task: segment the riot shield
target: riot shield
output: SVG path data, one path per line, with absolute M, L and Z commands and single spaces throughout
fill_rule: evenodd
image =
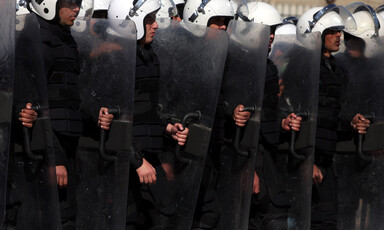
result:
M 321 37 L 319 33 L 312 33 L 308 34 L 290 35 L 280 35 L 276 37 L 270 57 L 274 62 L 280 71 L 279 75 L 281 95 L 279 101 L 279 106 L 284 118 L 290 113 L 294 113 L 302 117 L 303 121 L 299 132 L 291 131 L 282 136 L 280 141 L 281 143 L 279 154 L 280 159 L 277 164 L 284 181 L 288 182 L 284 185 L 291 196 L 291 206 L 288 213 L 288 229 L 310 229 L 311 208 L 312 176 L 317 118 L 317 111 L 319 76 L 321 47 Z
M 80 138 L 77 156 L 78 167 L 77 204 L 78 208 L 77 229 L 125 229 L 129 175 L 131 148 L 131 138 L 133 111 L 133 102 L 135 75 L 136 37 L 136 30 L 133 22 L 128 20 L 114 20 L 93 19 L 79 24 L 88 26 L 85 30 L 72 30 L 72 34 L 78 44 L 82 66 L 79 81 L 81 100 L 81 110 L 85 126 L 84 137 Z M 98 127 L 99 110 L 105 106 L 114 117 L 110 130 L 106 131 Z
M 227 31 L 229 38 L 226 66 L 221 89 L 224 103 L 228 111 L 232 113 L 240 103 L 251 110 L 252 116 L 245 128 L 235 127 L 234 121 L 230 124 L 235 128 L 233 143 L 224 146 L 220 156 L 219 179 L 219 187 L 218 191 L 221 215 L 220 220 L 220 229 L 247 229 L 249 218 L 253 180 L 256 165 L 255 161 L 259 134 L 261 113 L 265 81 L 268 51 L 269 31 L 269 27 L 259 24 L 232 20 L 229 24 Z
M 52 133 L 48 109 L 47 85 L 44 68 L 38 20 L 36 14 L 28 14 L 16 16 L 16 43 L 15 74 L 14 97 L 14 114 L 19 113 L 21 109 L 25 108 L 27 103 L 31 103 L 34 109 L 38 114 L 37 120 L 33 123 L 33 128 L 24 127 L 19 121 L 14 119 L 12 137 L 13 150 L 9 159 L 8 182 L 7 218 L 5 226 L 13 226 L 19 229 L 61 229 L 60 211 L 58 198 L 54 155 Z
M 382 66 L 384 49 L 384 39 L 378 37 L 374 38 L 362 39 L 354 37 L 347 43 L 345 52 L 336 56 L 338 63 L 342 65 L 347 73 L 348 83 L 343 93 L 341 117 L 346 120 L 347 128 L 351 129 L 350 122 L 355 114 L 359 113 L 372 121 L 365 135 L 359 134 L 355 131 L 351 138 L 343 141 L 338 144 L 338 151 L 335 160 L 335 166 L 337 171 L 338 183 L 338 229 L 380 229 L 384 228 L 384 224 L 381 218 L 383 214 L 382 206 L 384 202 L 382 191 L 384 182 L 383 159 L 383 153 L 384 145 L 382 138 L 384 131 L 383 120 L 384 122 L 384 112 L 382 104 L 382 99 L 384 95 L 382 88 L 384 82 L 382 75 L 384 71 Z M 353 57 L 357 50 L 364 52 L 358 57 Z M 359 48 L 365 47 L 365 51 Z
M 0 114 L 0 163 L 1 167 L 0 174 L 0 182 L 1 186 L 0 193 L 0 224 L 2 224 L 4 220 L 6 201 L 6 192 L 7 174 L 8 160 L 9 146 L 11 127 L 12 112 L 13 90 L 14 67 L 15 43 L 14 45 L 15 37 L 14 29 L 15 27 L 15 11 L 14 2 L 12 1 L 0 0 L 0 15 L 1 13 L 0 31 L 2 31 L 0 42 L 0 108 L 2 112 Z
M 193 217 L 205 163 L 216 109 L 227 50 L 228 40 L 226 32 L 182 22 L 168 21 L 166 25 L 160 25 L 158 31 L 153 45 L 156 53 L 159 57 L 160 63 L 160 94 L 159 98 L 160 114 L 163 118 L 180 122 L 189 127 L 190 131 L 185 148 L 176 147 L 174 152 L 160 156 L 161 164 L 171 185 L 172 194 L 176 204 L 175 217 L 173 221 L 173 228 L 180 229 L 191 229 Z

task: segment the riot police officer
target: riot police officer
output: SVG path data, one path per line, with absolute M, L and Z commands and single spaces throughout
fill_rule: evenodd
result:
M 219 97 L 219 104 L 218 104 L 214 121 L 208 154 L 205 164 L 202 180 L 197 201 L 192 229 L 213 229 L 216 227 L 220 217 L 218 200 L 217 199 L 217 172 L 214 166 L 217 162 L 217 151 L 220 151 L 223 140 L 223 123 L 225 119 L 224 116 L 226 116 L 223 111 L 223 102 Z M 233 8 L 230 1 L 224 0 L 226 1 L 212 0 L 207 2 L 198 0 L 191 0 L 186 3 L 183 14 L 185 22 L 222 30 L 226 30 L 229 22 L 234 16 Z
M 337 229 L 336 223 L 337 193 L 336 189 L 337 185 L 336 180 L 333 159 L 336 150 L 337 136 L 337 130 L 339 125 L 344 123 L 340 118 L 340 110 L 341 106 L 340 101 L 341 93 L 346 83 L 345 73 L 341 69 L 332 54 L 339 50 L 341 33 L 342 30 L 346 31 L 355 29 L 356 25 L 353 18 L 348 13 L 342 14 L 347 11 L 341 6 L 330 5 L 324 8 L 314 8 L 304 13 L 297 23 L 297 32 L 301 34 L 305 33 L 319 31 L 322 35 L 323 45 L 321 59 L 317 126 L 315 148 L 315 163 L 313 167 L 312 215 L 311 224 L 311 229 Z M 345 123 L 349 124 L 360 133 L 365 133 L 370 123 L 370 121 L 360 114 L 357 114 L 350 120 Z M 342 16 L 347 14 L 347 18 Z
M 384 222 L 380 221 L 382 201 L 382 197 L 379 193 L 382 182 L 382 173 L 380 160 L 381 156 L 380 143 L 373 140 L 375 136 L 381 136 L 382 131 L 380 127 L 381 119 L 381 109 L 378 102 L 382 96 L 380 86 L 382 82 L 379 74 L 382 70 L 380 63 L 382 52 L 383 19 L 367 4 L 360 2 L 356 2 L 346 6 L 347 10 L 352 14 L 357 26 L 355 31 L 344 32 L 345 52 L 334 55 L 336 60 L 345 73 L 348 79 L 341 102 L 341 117 L 350 117 L 357 112 L 372 120 L 366 134 L 356 133 L 350 138 L 338 143 L 337 153 L 334 164 L 337 170 L 338 185 L 337 189 L 338 199 L 338 229 L 351 229 L 355 228 L 376 229 L 382 228 Z
M 156 214 L 153 218 L 154 226 L 161 227 L 160 219 L 168 207 L 176 204 L 163 201 L 172 194 L 164 194 L 161 190 L 169 185 L 169 181 L 167 181 L 158 159 L 163 150 L 163 137 L 167 136 L 176 141 L 180 145 L 184 145 L 188 135 L 188 129 L 183 127 L 180 123 L 171 124 L 164 120 L 160 119 L 157 109 L 159 84 L 159 61 L 151 45 L 154 39 L 158 25 L 156 21 L 156 14 L 160 7 L 159 2 L 155 0 L 137 1 L 128 1 L 114 0 L 111 4 L 108 13 L 108 18 L 124 19 L 129 18 L 135 22 L 137 31 L 137 44 L 134 113 L 133 126 L 133 135 L 134 155 L 131 159 L 131 165 L 136 172 L 131 174 L 128 199 L 127 226 L 130 229 L 137 225 L 137 217 L 139 210 L 146 212 L 140 192 L 139 182 L 150 186 L 143 186 L 143 194 L 149 195 L 150 199 L 155 205 L 155 210 Z M 151 224 L 148 219 L 145 224 Z
M 289 198 L 284 189 L 280 176 L 271 172 L 276 171 L 276 167 L 273 156 L 276 154 L 281 129 L 286 130 L 299 130 L 301 118 L 292 113 L 283 119 L 279 120 L 278 102 L 279 86 L 278 70 L 274 63 L 268 58 L 264 91 L 263 106 L 261 117 L 261 121 L 260 134 L 258 146 L 258 152 L 256 156 L 256 170 L 254 175 L 253 188 L 253 193 L 250 217 L 249 228 L 262 228 L 284 226 L 286 216 L 289 205 Z M 274 41 L 276 28 L 284 22 L 279 12 L 272 6 L 266 3 L 260 2 L 250 2 L 248 5 L 248 19 L 255 23 L 260 23 L 270 26 L 270 32 L 268 50 L 270 52 Z M 249 119 L 239 118 L 240 105 L 234 112 L 234 119 L 237 125 L 246 123 Z
M 40 26 L 42 46 L 45 70 L 48 83 L 48 97 L 52 127 L 55 135 L 54 140 L 55 145 L 56 169 L 57 179 L 60 190 L 61 208 L 62 220 L 65 228 L 67 222 L 73 229 L 76 212 L 75 179 L 75 167 L 74 162 L 76 149 L 79 137 L 82 133 L 82 124 L 79 109 L 79 95 L 77 87 L 77 80 L 79 71 L 79 67 L 77 45 L 71 35 L 70 28 L 74 23 L 80 9 L 79 2 L 72 2 L 61 0 L 60 1 L 44 2 L 44 4 L 39 4 L 34 1 L 29 2 L 28 6 L 31 11 L 37 14 Z

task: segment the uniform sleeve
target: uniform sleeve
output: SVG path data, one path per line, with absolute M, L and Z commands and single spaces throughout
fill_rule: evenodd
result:
M 136 144 L 134 140 L 131 147 L 131 160 L 130 158 L 131 165 L 135 170 L 142 166 L 143 162 L 143 155 L 136 146 Z
M 66 156 L 65 152 L 61 146 L 61 145 L 55 134 L 51 130 L 53 141 L 53 147 L 55 159 L 55 162 L 56 166 L 61 165 L 66 166 L 64 167 L 68 168 L 68 160 Z

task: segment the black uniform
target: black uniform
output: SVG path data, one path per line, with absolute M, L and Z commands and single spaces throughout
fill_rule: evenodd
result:
M 61 202 L 61 206 L 62 222 L 68 222 L 72 227 L 73 225 L 76 213 L 76 201 L 75 164 L 75 154 L 78 142 L 78 138 L 82 135 L 83 128 L 79 109 L 80 99 L 77 85 L 79 70 L 79 56 L 76 43 L 72 36 L 69 28 L 60 25 L 54 21 L 47 21 L 39 17 L 39 22 L 41 30 L 41 36 L 44 62 L 48 85 L 48 96 L 50 111 L 51 122 L 55 137 L 54 136 L 56 165 L 65 165 L 68 173 L 68 184 L 67 188 L 60 189 L 59 194 Z
M 336 145 L 338 138 L 338 128 L 345 123 L 340 118 L 340 112 L 341 108 L 340 99 L 343 87 L 346 85 L 346 78 L 344 72 L 338 67 L 333 55 L 329 59 L 322 54 L 320 72 L 319 98 L 318 105 L 318 115 L 316 136 L 315 149 L 315 164 L 321 171 L 324 177 L 323 182 L 313 186 L 312 199 L 312 210 L 311 229 L 336 229 L 337 221 L 337 184 L 333 160 L 336 149 Z
M 132 227 L 136 224 L 138 212 L 142 212 L 151 216 L 152 222 L 148 220 L 144 223 L 146 229 L 151 225 L 160 226 L 165 225 L 163 216 L 173 216 L 175 209 L 175 203 L 172 198 L 169 181 L 167 180 L 159 159 L 163 152 L 166 122 L 160 118 L 158 111 L 159 85 L 160 69 L 158 57 L 153 51 L 151 45 L 146 45 L 145 47 L 137 46 L 135 87 L 134 104 L 133 135 L 133 140 L 134 154 L 131 159 L 132 170 L 130 174 L 130 182 L 128 200 L 127 219 L 128 227 Z M 156 170 L 157 183 L 153 185 L 145 186 L 140 186 L 136 169 L 142 166 L 143 162 L 144 157 Z
M 257 156 L 256 159 L 256 172 L 259 178 L 260 190 L 260 194 L 254 194 L 252 198 L 250 217 L 249 229 L 265 229 L 271 221 L 281 219 L 287 219 L 287 209 L 289 206 L 289 199 L 277 170 L 275 161 L 281 128 L 281 121 L 278 108 L 278 95 L 279 91 L 278 80 L 278 70 L 274 63 L 268 58 L 267 64 L 262 113 L 261 117 L 260 136 Z

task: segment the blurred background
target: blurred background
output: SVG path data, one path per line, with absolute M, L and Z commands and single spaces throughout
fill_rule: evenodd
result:
M 279 11 L 283 18 L 290 16 L 300 17 L 303 13 L 311 8 L 319 6 L 325 6 L 332 3 L 345 6 L 351 3 L 356 2 L 356 0 L 263 0 L 263 2 L 266 2 L 272 5 Z M 384 0 L 365 0 L 361 1 L 371 6 L 375 9 L 379 6 L 383 4 L 384 4 Z

